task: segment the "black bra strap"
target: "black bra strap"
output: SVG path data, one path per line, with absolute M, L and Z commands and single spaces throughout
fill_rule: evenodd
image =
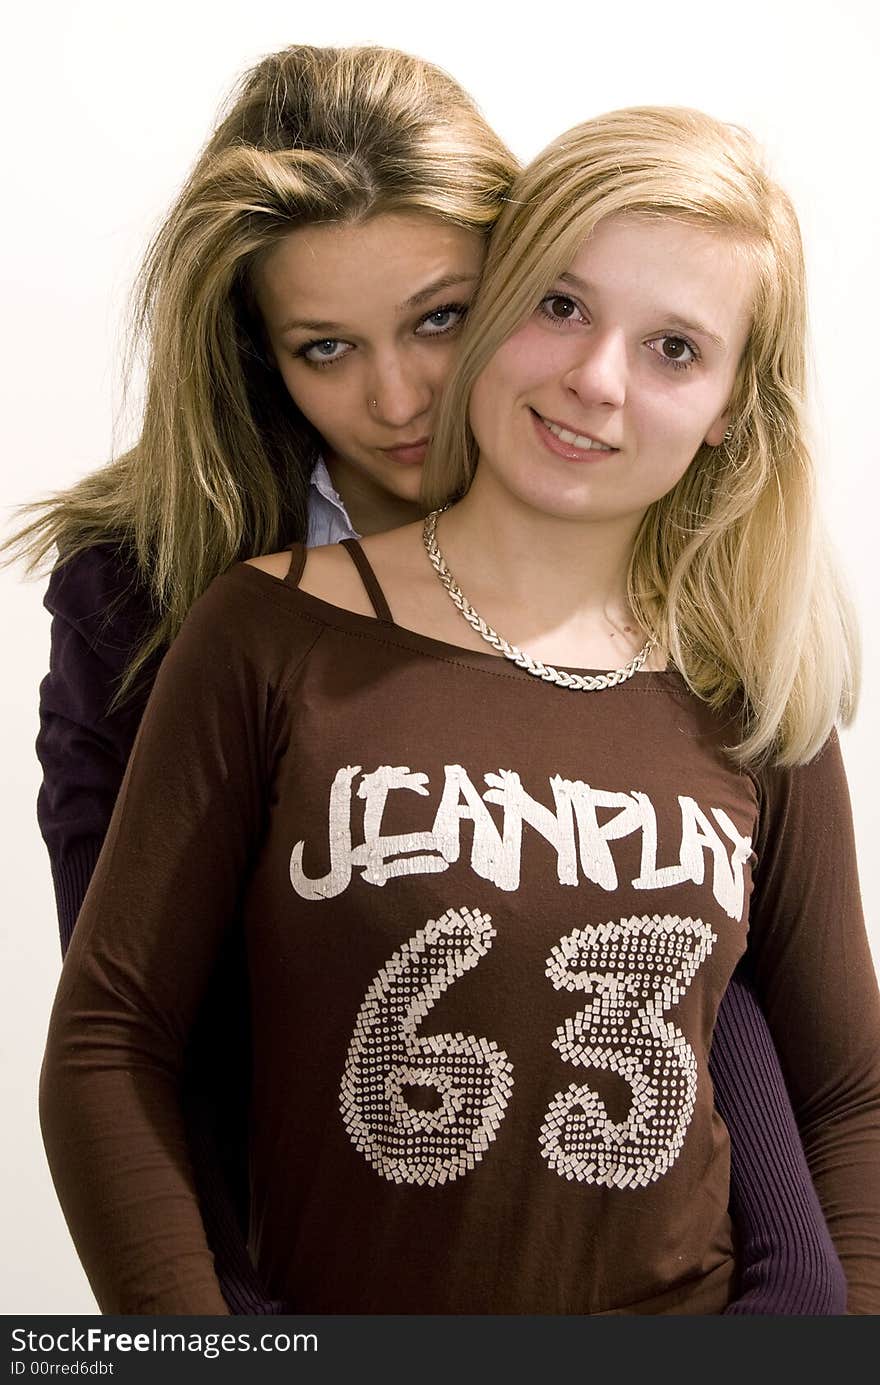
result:
M 304 569 L 307 551 L 305 544 L 296 543 L 291 546 L 291 561 L 287 572 L 283 580 L 284 584 L 294 588 L 298 587 Z
M 394 625 L 393 617 L 381 587 L 371 566 L 357 539 L 343 539 L 341 544 L 348 552 L 358 570 L 379 622 Z

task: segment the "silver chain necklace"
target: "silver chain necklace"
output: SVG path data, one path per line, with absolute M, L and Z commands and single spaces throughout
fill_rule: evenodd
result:
M 509 643 L 489 626 L 469 603 L 460 589 L 447 565 L 436 540 L 436 524 L 442 509 L 437 509 L 424 519 L 422 534 L 425 549 L 437 576 L 460 613 L 478 634 L 506 658 L 541 680 L 577 691 L 596 691 L 613 687 L 627 680 L 640 670 L 654 647 L 653 641 L 649 639 L 639 653 L 623 668 L 595 676 L 568 673 L 533 659 L 523 651 Z

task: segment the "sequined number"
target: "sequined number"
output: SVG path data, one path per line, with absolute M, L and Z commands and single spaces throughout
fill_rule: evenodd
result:
M 434 1186 L 454 1180 L 474 1168 L 496 1136 L 513 1086 L 512 1068 L 506 1054 L 488 1039 L 457 1033 L 417 1037 L 416 1030 L 445 990 L 489 952 L 495 932 L 487 915 L 465 909 L 447 911 L 438 921 L 430 921 L 392 956 L 373 981 L 359 1010 L 341 1084 L 340 1105 L 346 1128 L 357 1149 L 381 1175 L 394 1182 Z
M 656 916 L 626 919 L 571 932 L 553 949 L 545 970 L 555 989 L 586 992 L 591 1002 L 559 1028 L 553 1044 L 565 1062 L 615 1073 L 629 1084 L 632 1099 L 626 1120 L 613 1122 L 600 1096 L 587 1084 L 573 1083 L 553 1098 L 540 1131 L 540 1151 L 552 1169 L 564 1178 L 618 1188 L 646 1186 L 666 1172 L 679 1155 L 696 1101 L 696 1058 L 684 1035 L 661 1016 L 682 997 L 716 941 L 710 927 L 698 920 Z M 431 921 L 388 960 L 372 983 L 359 1010 L 341 1084 L 340 1105 L 345 1126 L 356 1147 L 379 1173 L 393 1182 L 436 1186 L 472 1171 L 497 1135 L 513 1086 L 512 1067 L 505 1053 L 491 1040 L 459 1033 L 418 1037 L 416 1031 L 440 996 L 490 950 L 495 933 L 488 916 L 462 907 Z
M 567 1063 L 616 1073 L 630 1088 L 631 1100 L 626 1120 L 612 1121 L 601 1097 L 587 1084 L 573 1083 L 552 1100 L 540 1132 L 541 1153 L 551 1167 L 564 1178 L 615 1188 L 642 1188 L 665 1174 L 680 1153 L 696 1100 L 697 1074 L 695 1054 L 681 1032 L 661 1016 L 682 997 L 714 945 L 715 935 L 703 921 L 657 916 L 633 917 L 571 932 L 552 951 L 545 971 L 555 988 L 588 994 L 590 1003 L 558 1029 L 553 1045 Z

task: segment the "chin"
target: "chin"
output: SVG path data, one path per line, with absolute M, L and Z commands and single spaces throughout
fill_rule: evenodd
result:
M 588 520 L 600 517 L 601 503 L 598 499 L 593 488 L 588 489 L 582 484 L 572 484 L 566 487 L 555 485 L 537 488 L 533 485 L 510 487 L 516 499 L 538 515 L 563 520 Z
M 394 494 L 397 498 L 415 503 L 420 499 L 423 466 L 412 466 L 391 475 L 383 478 L 384 488 Z

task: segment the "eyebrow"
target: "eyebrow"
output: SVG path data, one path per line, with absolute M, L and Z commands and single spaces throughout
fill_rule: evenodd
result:
M 442 290 L 476 282 L 479 276 L 475 273 L 471 274 L 458 274 L 452 273 L 437 278 L 395 308 L 397 312 L 403 312 L 421 305 Z M 305 319 L 290 319 L 280 329 L 280 334 L 285 334 L 292 330 L 306 330 L 327 335 L 342 333 L 346 331 L 344 324 L 328 321 Z
M 709 340 L 722 351 L 726 349 L 726 342 L 720 335 L 698 322 L 680 317 L 677 313 L 660 314 L 668 326 L 700 336 Z M 593 286 L 572 273 L 566 272 L 559 276 L 559 280 L 575 287 L 585 294 L 594 292 Z
M 398 307 L 399 311 L 418 306 L 429 299 L 436 293 L 447 288 L 456 287 L 465 283 L 475 283 L 479 276 L 475 273 L 469 274 L 449 274 L 438 278 L 412 296 Z

